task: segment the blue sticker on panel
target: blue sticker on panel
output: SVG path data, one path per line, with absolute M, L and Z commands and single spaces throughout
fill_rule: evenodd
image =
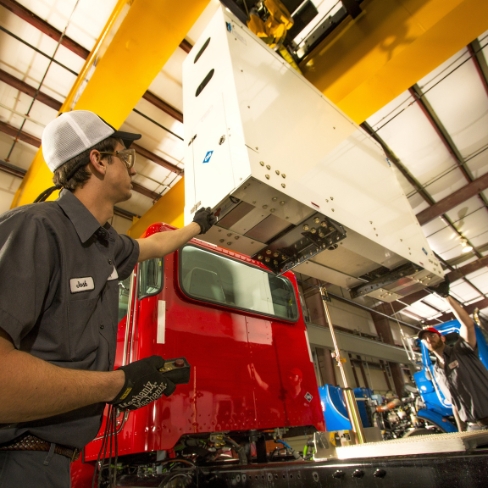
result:
M 209 163 L 214 151 L 213 150 L 211 151 L 207 151 L 207 152 L 203 160 L 203 163 Z

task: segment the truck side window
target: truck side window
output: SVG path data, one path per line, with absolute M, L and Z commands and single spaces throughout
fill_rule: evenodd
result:
M 163 283 L 163 258 L 154 258 L 140 263 L 138 276 L 139 278 L 138 297 L 141 299 L 158 293 L 161 291 Z
M 272 273 L 252 265 L 187 244 L 180 252 L 180 267 L 179 280 L 182 291 L 190 297 L 205 301 L 221 304 L 230 307 L 278 317 L 282 319 L 295 321 L 298 317 L 298 310 L 295 296 L 292 285 L 288 279 L 276 276 Z
M 130 282 L 132 275 L 122 281 L 118 281 L 118 322 L 127 314 L 129 299 L 130 291 Z

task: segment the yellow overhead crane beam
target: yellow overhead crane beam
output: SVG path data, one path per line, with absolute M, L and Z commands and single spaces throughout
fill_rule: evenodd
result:
M 182 178 L 164 195 L 139 219 L 134 221 L 131 227 L 128 230 L 126 234 L 134 238 L 139 238 L 146 230 L 149 226 L 156 222 L 163 222 L 181 229 L 184 225 L 184 204 L 185 200 L 184 187 L 184 179 Z
M 318 89 L 357 123 L 361 123 L 467 45 L 488 29 L 488 0 L 366 0 L 360 4 L 362 12 L 354 21 L 350 18 L 335 30 L 299 64 L 303 75 Z
M 360 123 L 396 97 L 488 29 L 488 2 L 484 0 L 366 0 L 361 4 L 362 14 L 354 20 L 349 19 L 322 42 L 300 65 L 305 77 L 356 122 Z M 74 108 L 83 108 L 95 111 L 117 128 L 121 125 L 156 75 L 209 1 L 183 0 L 179 3 L 168 0 L 134 0 L 128 13 L 105 53 L 98 63 L 95 72 Z M 183 180 L 176 187 L 158 201 L 151 210 L 130 229 L 129 234 L 137 237 L 149 221 L 164 220 L 178 226 L 182 225 L 183 204 Z M 51 175 L 39 151 L 14 199 L 13 207 L 33 201 L 36 195 L 51 184 Z M 109 21 L 100 39 L 106 39 L 119 14 Z M 120 0 L 114 13 L 122 6 L 131 2 Z M 165 216 L 165 210 L 172 207 L 173 214 Z M 171 196 L 172 205 L 165 204 Z M 84 81 L 80 74 L 79 85 Z
M 488 29 L 488 0 L 366 0 L 360 4 L 362 12 L 356 19 L 349 18 L 330 35 L 299 64 L 305 77 L 358 124 L 365 120 L 455 54 Z M 129 234 L 135 237 L 143 231 L 159 208 L 165 208 L 165 197 L 161 198 L 147 214 L 129 230 Z M 172 225 L 182 226 L 183 199 L 179 202 L 173 199 L 172 205 L 179 203 L 181 209 Z
M 63 112 L 73 109 L 82 109 L 94 111 L 117 129 L 121 126 L 163 66 L 179 45 L 209 2 L 208 0 L 119 0 L 112 14 L 61 110 Z M 43 161 L 41 149 L 39 150 L 13 200 L 12 208 L 33 202 L 39 193 L 52 185 L 52 174 Z M 86 74 L 94 70 L 82 92 Z M 158 218 L 164 220 L 164 215 Z

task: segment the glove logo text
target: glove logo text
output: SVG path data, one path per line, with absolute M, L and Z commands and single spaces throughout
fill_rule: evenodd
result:
M 148 381 L 143 388 L 138 394 L 133 396 L 129 402 L 125 403 L 120 403 L 118 406 L 123 409 L 128 407 L 135 408 L 139 408 L 144 406 L 159 398 L 166 389 L 166 384 L 162 384 L 157 382 L 152 382 Z

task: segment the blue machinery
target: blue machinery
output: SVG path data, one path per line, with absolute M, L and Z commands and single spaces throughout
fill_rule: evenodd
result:
M 452 407 L 450 401 L 444 397 L 435 379 L 433 371 L 433 364 L 427 348 L 422 342 L 418 340 L 421 353 L 421 369 L 413 375 L 413 377 L 425 406 L 417 411 L 416 416 L 435 425 L 442 431 L 448 433 L 457 431 L 456 425 L 448 418 L 452 416 Z M 323 385 L 319 390 L 327 431 L 334 431 L 351 430 L 351 424 L 349 420 L 342 388 L 330 385 Z M 372 390 L 365 388 L 357 388 L 353 390 L 358 405 L 360 416 L 364 427 L 371 427 L 371 421 L 366 409 L 366 400 L 372 398 Z M 458 338 L 460 325 L 456 319 L 435 327 L 445 337 L 448 344 L 455 342 Z M 479 358 L 488 370 L 488 347 L 487 342 L 480 327 L 476 324 L 476 333 Z
M 445 432 L 457 432 L 457 427 L 445 417 L 452 416 L 452 406 L 450 402 L 442 393 L 435 379 L 433 369 L 433 364 L 427 348 L 423 342 L 419 340 L 422 359 L 422 369 L 413 375 L 415 382 L 426 407 L 418 411 L 417 416 L 426 420 L 434 424 Z M 459 335 L 460 324 L 456 319 L 445 323 L 435 327 L 442 335 L 446 337 L 446 343 L 452 343 L 456 341 Z M 476 334 L 478 350 L 478 355 L 484 366 L 488 369 L 488 348 L 486 340 L 480 327 L 476 325 Z
M 342 390 L 342 388 L 330 385 L 325 385 L 319 388 L 319 392 L 327 430 L 332 431 L 351 430 L 351 424 L 348 417 L 347 410 Z M 353 391 L 357 402 L 361 420 L 364 428 L 372 426 L 367 412 L 365 402 L 361 399 L 371 398 L 372 391 L 365 388 L 355 388 Z

